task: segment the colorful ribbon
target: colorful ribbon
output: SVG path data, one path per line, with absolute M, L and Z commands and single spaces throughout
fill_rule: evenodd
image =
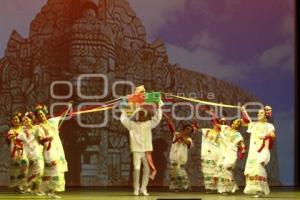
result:
M 258 150 L 259 153 L 264 149 L 266 141 L 269 140 L 269 144 L 268 148 L 271 149 L 273 145 L 273 138 L 270 136 L 268 136 L 264 138 L 263 141 L 262 145 L 261 146 Z
M 11 156 L 14 158 L 17 151 L 19 150 L 21 153 L 22 156 L 23 154 L 23 144 L 21 140 L 17 139 L 15 139 L 14 146 Z
M 242 108 L 240 106 L 236 106 L 227 104 L 218 103 L 205 101 L 191 98 L 184 97 L 175 95 L 169 93 L 166 95 L 170 96 L 184 100 L 195 102 L 204 104 L 209 105 L 224 107 L 231 108 L 240 108 L 238 109 Z
M 89 113 L 103 111 L 108 110 L 113 108 L 113 106 L 108 106 L 110 107 L 105 106 L 107 107 L 99 107 L 89 110 L 87 110 L 75 112 L 72 113 L 72 116 L 75 115 Z
M 69 105 L 63 116 L 62 120 L 60 121 L 58 125 L 58 129 L 60 129 L 61 126 L 68 113 L 71 108 L 73 104 L 74 103 L 69 103 Z

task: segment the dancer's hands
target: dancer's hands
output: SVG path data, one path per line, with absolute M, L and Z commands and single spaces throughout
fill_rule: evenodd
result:
M 239 109 L 243 112 L 246 112 L 246 110 L 245 106 L 243 106 Z

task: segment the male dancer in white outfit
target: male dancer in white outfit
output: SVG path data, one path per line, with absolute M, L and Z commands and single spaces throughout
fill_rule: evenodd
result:
M 152 135 L 151 130 L 156 127 L 159 123 L 162 117 L 162 112 L 161 108 L 163 104 L 162 100 L 158 105 L 158 109 L 155 112 L 154 116 L 149 120 L 147 120 L 147 110 L 141 109 L 133 116 L 134 120 L 129 119 L 125 111 L 122 109 L 122 114 L 120 119 L 122 124 L 129 130 L 130 140 L 130 145 L 131 151 L 133 155 L 133 164 L 134 168 L 133 175 L 133 181 L 134 195 L 138 196 L 140 192 L 143 195 L 148 196 L 147 187 L 149 181 L 150 171 L 149 164 L 147 159 L 146 152 L 150 152 L 153 151 L 152 139 Z M 143 163 L 143 175 L 141 187 L 139 182 L 140 176 L 141 163 Z

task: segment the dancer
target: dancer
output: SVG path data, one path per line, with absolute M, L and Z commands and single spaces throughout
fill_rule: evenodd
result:
M 147 159 L 151 170 L 150 177 L 151 180 L 154 180 L 156 175 L 157 171 L 152 158 L 152 151 L 147 151 L 149 152 L 146 152 Z M 146 92 L 146 91 L 143 85 L 142 85 L 138 87 L 137 87 L 135 91 L 135 94 L 145 94 Z
M 270 159 L 270 149 L 272 146 L 272 142 L 275 137 L 275 129 L 273 125 L 267 122 L 267 117 L 266 113 L 264 109 L 259 109 L 257 116 L 258 122 L 251 122 L 250 118 L 249 118 L 245 108 L 240 109 L 242 110 L 244 121 L 248 126 L 247 132 L 251 134 L 250 139 L 250 143 L 248 157 L 246 163 L 245 171 L 244 173 L 246 177 L 246 186 L 243 193 L 250 194 L 254 194 L 254 197 L 260 197 L 263 195 L 268 195 L 270 192 L 269 187 L 267 181 L 267 174 L 265 168 L 268 163 Z
M 268 122 L 272 124 L 274 124 L 274 122 L 272 114 L 272 107 L 268 105 L 264 106 L 264 108 Z
M 26 112 L 22 120 L 23 122 L 23 131 L 22 133 L 18 135 L 17 140 L 18 139 L 23 142 L 25 152 L 27 157 L 29 161 L 29 167 L 27 177 L 27 182 L 28 188 L 32 193 L 40 196 L 45 194 L 40 191 L 40 187 L 42 180 L 42 176 L 44 169 L 43 148 L 43 146 L 39 144 L 38 140 L 37 139 L 37 130 L 33 123 L 34 123 L 35 119 L 34 113 L 30 112 Z
M 48 111 L 47 110 L 46 106 L 37 105 L 35 113 L 39 123 L 37 127 L 37 136 L 40 142 L 44 147 L 43 154 L 45 162 L 45 167 L 43 176 L 42 181 L 43 179 L 42 187 L 43 191 L 51 198 L 62 198 L 54 193 L 59 192 L 65 191 L 65 180 L 64 173 L 68 171 L 67 160 L 66 162 L 63 146 L 59 134 L 59 130 L 60 122 L 65 118 L 62 116 L 47 119 L 46 115 Z
M 130 145 L 131 151 L 133 155 L 133 163 L 134 167 L 133 176 L 133 183 L 134 195 L 139 195 L 140 194 L 148 196 L 149 194 L 147 191 L 147 185 L 149 181 L 150 171 L 149 166 L 149 162 L 147 158 L 147 152 L 153 152 L 152 139 L 152 135 L 151 130 L 156 127 L 159 123 L 162 117 L 162 112 L 161 108 L 163 104 L 161 100 L 158 106 L 158 108 L 155 113 L 153 117 L 149 120 L 146 119 L 148 114 L 147 110 L 140 108 L 134 116 L 135 121 L 129 119 L 127 115 L 125 110 L 121 110 L 122 112 L 120 120 L 123 125 L 129 130 L 130 140 Z M 139 183 L 140 175 L 141 163 L 143 163 L 143 175 L 141 188 Z
M 26 186 L 26 179 L 28 171 L 28 164 L 29 166 L 28 160 L 26 156 L 25 150 L 23 148 L 23 143 L 18 139 L 18 135 L 22 133 L 23 130 L 21 122 L 22 118 L 22 114 L 18 112 L 14 113 L 11 119 L 11 123 L 12 127 L 10 129 L 7 134 L 7 140 L 10 146 L 10 150 L 12 161 L 11 159 L 10 176 L 10 186 L 11 188 L 15 188 L 16 192 L 23 193 L 25 193 L 27 189 Z
M 212 193 L 217 190 L 218 176 L 217 169 L 217 165 L 219 158 L 220 153 L 219 136 L 221 129 L 221 121 L 220 119 L 215 117 L 213 111 L 210 111 L 211 116 L 212 114 L 213 129 L 211 129 L 205 128 L 201 129 L 202 133 L 202 137 L 201 158 L 201 170 L 203 174 L 205 189 L 208 191 L 205 193 Z
M 238 154 L 240 159 L 244 158 L 246 148 L 242 137 L 238 130 L 240 129 L 242 122 L 240 119 L 232 120 L 230 127 L 223 124 L 220 136 L 220 148 L 221 154 L 218 163 L 218 168 L 219 172 L 218 179 L 218 192 L 224 194 L 234 193 L 238 188 L 234 178 L 234 171 L 236 164 Z
M 149 178 L 154 181 L 157 171 L 153 161 L 152 155 L 152 151 L 147 151 L 146 154 L 147 160 L 150 167 L 151 173 Z M 137 97 L 136 98 L 135 101 L 140 103 L 144 103 L 145 102 L 140 102 L 145 100 L 146 89 L 145 91 L 144 85 L 142 85 L 137 87 L 136 88 L 133 96 Z M 144 106 L 149 106 L 147 105 L 136 104 L 134 105 L 133 105 L 135 109 L 138 109 Z M 150 106 L 153 107 L 153 105 Z
M 194 131 L 194 129 L 192 125 L 188 124 L 183 126 L 183 127 L 182 131 L 178 132 L 176 131 L 174 126 L 172 122 L 170 120 L 167 115 L 163 115 L 167 118 L 170 131 L 171 131 L 173 138 L 171 147 L 170 152 L 170 182 L 169 189 L 175 191 L 175 192 L 187 190 L 190 190 L 191 188 L 189 180 L 188 175 L 185 169 L 185 165 L 188 159 L 188 149 L 192 147 L 193 145 L 192 138 L 191 140 L 191 135 Z

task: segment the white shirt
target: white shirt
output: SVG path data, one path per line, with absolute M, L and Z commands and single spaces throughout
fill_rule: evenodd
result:
M 153 151 L 152 138 L 152 134 L 151 130 L 157 126 L 162 118 L 162 111 L 160 107 L 159 107 L 152 119 L 144 122 L 137 122 L 130 120 L 127 116 L 125 111 L 122 111 L 122 114 L 120 119 L 122 124 L 129 130 L 130 140 L 130 146 L 131 152 L 142 152 Z

